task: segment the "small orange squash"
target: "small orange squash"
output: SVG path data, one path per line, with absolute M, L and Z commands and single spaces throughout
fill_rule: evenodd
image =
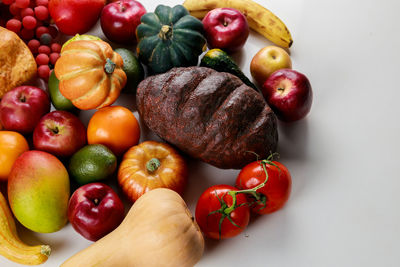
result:
M 127 77 L 123 69 L 123 61 L 120 55 L 113 51 L 112 47 L 107 43 L 101 40 L 77 40 L 70 43 L 63 47 L 61 55 L 56 64 L 54 69 L 56 77 L 60 80 L 59 89 L 62 95 L 71 101 L 73 105 L 82 110 L 95 109 L 111 105 L 118 97 L 122 88 L 126 85 Z
M 145 141 L 138 145 L 131 147 L 124 155 L 118 171 L 118 182 L 123 191 L 129 199 L 133 202 L 145 193 L 156 188 L 169 188 L 182 195 L 186 184 L 188 173 L 187 166 L 182 156 L 172 147 L 166 143 L 151 141 Z

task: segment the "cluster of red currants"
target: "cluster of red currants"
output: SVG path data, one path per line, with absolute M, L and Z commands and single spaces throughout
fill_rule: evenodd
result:
M 46 80 L 47 81 L 50 75 L 51 70 L 60 56 L 61 45 L 55 41 L 59 33 L 57 28 L 53 25 L 51 25 L 51 18 L 49 14 L 48 5 L 49 0 L 2 0 L 2 3 L 9 6 L 9 11 L 12 17 L 6 21 L 5 27 L 10 30 L 18 34 L 27 44 L 35 58 L 38 66 L 38 76 Z

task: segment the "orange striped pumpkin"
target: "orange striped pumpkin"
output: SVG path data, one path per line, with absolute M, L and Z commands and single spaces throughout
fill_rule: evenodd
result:
M 57 61 L 54 69 L 56 77 L 60 80 L 59 89 L 62 95 L 71 101 L 73 105 L 82 110 L 97 109 L 111 105 L 119 96 L 121 89 L 126 85 L 127 77 L 123 69 L 123 61 L 120 55 L 113 51 L 112 47 L 107 43 L 101 40 L 77 40 L 70 43 L 63 47 L 60 58 Z

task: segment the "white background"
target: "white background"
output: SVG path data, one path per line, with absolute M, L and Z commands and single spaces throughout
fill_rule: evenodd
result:
M 281 161 L 290 169 L 293 180 L 292 196 L 286 206 L 277 213 L 252 219 L 247 229 L 238 237 L 223 241 L 206 241 L 206 249 L 203 257 L 197 266 L 202 267 L 216 266 L 289 267 L 334 267 L 353 266 L 374 267 L 379 266 L 400 267 L 400 167 L 398 154 L 400 146 L 399 101 L 400 23 L 399 18 L 400 2 L 395 0 L 378 1 L 374 0 L 334 0 L 258 0 L 258 2 L 271 10 L 285 22 L 292 34 L 294 42 L 290 50 L 294 69 L 306 74 L 313 86 L 314 100 L 311 112 L 307 118 L 296 123 L 279 125 Z M 57 266 L 72 255 L 90 244 L 68 225 L 59 232 L 52 234 L 35 234 L 21 228 L 22 240 L 35 244 L 42 242 L 52 245 L 53 253 L 43 266 Z M 189 183 L 184 197 L 192 211 L 201 192 L 211 185 L 224 183 L 233 184 L 238 171 L 217 169 L 191 160 Z M 272 43 L 253 32 L 243 50 L 234 57 L 249 76 L 249 64 L 256 51 Z M 123 95 L 118 102 L 133 109 L 133 98 Z M 149 12 L 161 1 L 141 0 Z M 0 266 L 19 266 L 0 257 Z M 142 140 L 153 137 L 142 127 Z M 162 4 L 173 5 L 183 3 L 176 0 L 163 1 Z M 81 116 L 86 124 L 92 112 L 87 112 Z

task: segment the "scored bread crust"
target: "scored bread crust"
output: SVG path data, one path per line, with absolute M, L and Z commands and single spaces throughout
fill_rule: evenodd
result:
M 33 81 L 37 73 L 37 66 L 34 58 L 31 52 L 25 43 L 19 38 L 17 34 L 2 27 L 0 27 L 0 100 L 5 93 L 16 87 Z
M 238 78 L 231 74 L 202 67 L 189 67 L 185 68 L 174 68 L 166 73 L 149 77 L 140 83 L 137 89 L 136 101 L 139 113 L 147 126 L 161 138 L 174 145 L 182 151 L 193 157 L 223 169 L 238 169 L 257 159 L 254 152 L 262 159 L 268 157 L 271 153 L 276 151 L 278 138 L 276 117 L 260 93 L 246 85 Z

